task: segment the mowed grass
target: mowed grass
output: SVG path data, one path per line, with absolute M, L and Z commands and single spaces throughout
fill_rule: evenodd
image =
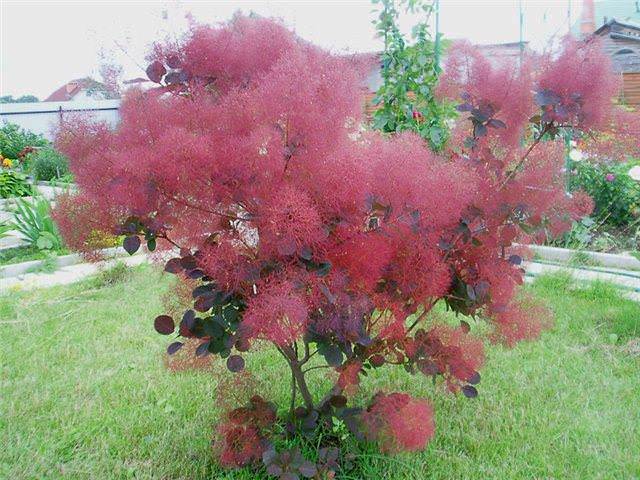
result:
M 161 300 L 171 280 L 149 266 L 74 285 L 32 292 L 10 293 L 0 295 L 0 479 L 106 478 L 165 479 L 263 479 L 263 472 L 247 469 L 230 472 L 220 470 L 211 455 L 210 436 L 219 413 L 214 389 L 223 370 L 168 372 L 162 361 L 168 339 L 153 332 L 152 319 L 162 311 Z M 430 381 L 395 369 L 380 369 L 364 383 L 364 395 L 379 389 L 390 391 L 402 389 L 434 400 L 437 434 L 424 452 L 389 457 L 377 454 L 373 447 L 357 448 L 354 466 L 340 478 L 439 479 L 595 479 L 640 479 L 640 349 L 634 338 L 640 334 L 640 305 L 620 298 L 615 289 L 601 284 L 579 290 L 567 276 L 545 277 L 526 289 L 545 299 L 555 313 L 555 326 L 537 342 L 521 344 L 512 350 L 491 346 L 476 400 L 435 391 Z M 273 352 L 265 350 L 247 357 L 249 367 L 262 382 L 261 393 L 285 405 L 289 387 L 289 374 Z

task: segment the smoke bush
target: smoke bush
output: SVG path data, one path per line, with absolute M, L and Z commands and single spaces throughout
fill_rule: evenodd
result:
M 121 124 L 114 130 L 82 120 L 64 125 L 57 144 L 68 157 L 80 190 L 75 198 L 61 201 L 56 214 L 71 246 L 88 249 L 81 233 L 97 230 L 126 236 L 123 246 L 132 253 L 142 245 L 165 252 L 166 269 L 191 289 L 190 303 L 182 312 L 159 316 L 154 323 L 159 333 L 179 335 L 167 350 L 177 352 L 186 338 L 197 339 L 196 355 L 220 355 L 233 373 L 245 369 L 244 357 L 259 343 L 270 342 L 291 369 L 293 398 L 287 418 L 275 419 L 275 408 L 258 396 L 226 413 L 217 432 L 216 452 L 224 466 L 242 466 L 263 460 L 273 475 L 314 475 L 323 466 L 311 466 L 296 452 L 275 452 L 273 440 L 283 431 L 306 434 L 322 429 L 329 440 L 336 417 L 358 437 L 376 441 L 387 452 L 422 449 L 434 433 L 433 414 L 428 401 L 400 393 L 378 394 L 366 409 L 353 404 L 352 396 L 371 369 L 399 366 L 416 375 L 425 375 L 468 397 L 476 397 L 485 338 L 510 344 L 537 337 L 547 323 L 545 310 L 528 299 L 523 307 L 514 294 L 523 280 L 522 255 L 514 244 L 548 231 L 559 233 L 592 207 L 583 195 L 566 196 L 562 181 L 563 150 L 552 134 L 573 119 L 584 129 L 599 127 L 609 117 L 610 75 L 589 59 L 588 83 L 574 62 L 588 62 L 580 44 L 570 44 L 564 54 L 535 70 L 528 59 L 523 65 L 493 65 L 467 45 L 453 52 L 443 80 L 442 94 L 450 94 L 464 114 L 457 129 L 464 130 L 441 155 L 433 154 L 418 135 L 405 133 L 390 136 L 361 130 L 360 70 L 354 60 L 329 54 L 301 40 L 276 21 L 239 16 L 219 27 L 195 26 L 179 43 L 154 46 L 147 75 L 159 85 L 148 92 L 130 91 L 123 100 Z M 337 371 L 336 385 L 323 396 L 307 384 L 306 369 L 323 367 Z M 452 327 L 435 321 L 432 308 L 438 301 L 469 320 Z M 335 452 L 323 451 L 321 457 L 335 460 Z M 488 328 L 470 328 L 478 322 L 488 322 Z

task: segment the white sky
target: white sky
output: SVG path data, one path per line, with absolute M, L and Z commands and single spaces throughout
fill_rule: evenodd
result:
M 229 19 L 235 10 L 253 11 L 262 15 L 280 17 L 303 38 L 337 52 L 356 52 L 380 50 L 381 42 L 374 37 L 372 5 L 368 0 L 296 1 L 231 1 L 157 0 L 105 1 L 101 0 L 59 1 L 0 0 L 0 95 L 14 95 L 33 94 L 42 99 L 71 79 L 89 76 L 99 79 L 98 69 L 104 55 L 124 67 L 124 79 L 145 75 L 136 63 L 143 65 L 147 45 L 156 39 L 183 31 L 187 23 L 184 15 L 190 11 L 199 22 L 212 23 Z M 446 38 L 467 38 L 476 44 L 519 41 L 518 0 L 441 0 L 440 27 Z M 567 33 L 569 4 L 573 23 L 579 19 L 581 0 L 522 0 L 525 17 L 524 37 L 538 49 L 553 35 Z M 412 25 L 412 19 L 405 18 L 405 24 Z M 126 56 L 118 44 L 128 52 Z

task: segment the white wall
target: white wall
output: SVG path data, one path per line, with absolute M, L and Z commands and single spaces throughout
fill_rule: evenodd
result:
M 27 130 L 44 135 L 47 139 L 52 139 L 52 131 L 59 123 L 63 119 L 70 114 L 86 113 L 97 120 L 108 122 L 111 126 L 115 126 L 120 118 L 118 110 L 120 103 L 119 99 L 113 100 L 84 100 L 61 102 L 45 102 L 0 104 L 0 123 L 14 123 Z

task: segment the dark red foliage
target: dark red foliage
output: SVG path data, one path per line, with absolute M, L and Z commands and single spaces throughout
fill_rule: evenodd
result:
M 222 466 L 228 468 L 237 468 L 245 466 L 249 464 L 258 462 L 266 448 L 265 439 L 259 432 L 258 428 L 249 424 L 245 424 L 239 425 L 232 422 L 221 422 L 218 426 L 217 433 L 217 438 L 214 444 L 214 450 L 219 461 Z
M 233 409 L 226 414 L 226 419 L 218 425 L 213 445 L 214 451 L 221 464 L 226 467 L 241 467 L 260 460 L 264 452 L 269 446 L 267 434 L 269 429 L 276 421 L 276 411 L 274 406 L 256 394 L 250 400 L 246 406 Z
M 448 388 L 452 391 L 458 391 L 463 384 L 470 382 L 475 378 L 484 362 L 484 349 L 482 340 L 469 335 L 462 327 L 455 328 L 444 324 L 436 324 L 429 331 L 417 330 L 414 340 L 407 342 L 406 351 L 407 356 L 424 375 L 443 375 L 447 383 Z
M 239 372 L 246 352 L 265 341 L 274 344 L 290 366 L 311 427 L 318 425 L 318 411 L 327 412 L 327 401 L 317 404 L 304 379 L 308 360 L 322 357 L 340 374 L 332 394 L 351 393 L 370 369 L 394 364 L 443 379 L 449 388 L 473 398 L 484 358 L 481 340 L 470 335 L 465 323 L 459 329 L 431 322 L 430 309 L 439 301 L 457 313 L 490 323 L 491 339 L 510 344 L 537 337 L 549 321 L 543 310 L 515 294 L 524 277 L 521 243 L 567 231 L 572 221 L 590 212 L 593 203 L 583 194 L 566 195 L 564 188 L 564 150 L 559 135 L 569 125 L 591 135 L 615 122 L 611 99 L 616 84 L 595 43 L 566 42 L 561 53 L 540 58 L 524 57 L 522 64 L 492 63 L 467 44 L 452 46 L 438 94 L 458 104 L 461 113 L 449 146 L 438 156 L 414 133 L 386 135 L 362 129 L 361 67 L 351 59 L 332 55 L 299 39 L 277 21 L 240 16 L 218 27 L 195 26 L 180 42 L 154 45 L 148 73 L 159 85 L 148 92 L 130 90 L 122 101 L 120 125 L 114 128 L 80 119 L 63 124 L 56 143 L 67 156 L 79 187 L 79 194 L 59 200 L 55 215 L 69 246 L 86 252 L 95 247 L 90 238 L 96 232 L 127 235 L 127 246 L 158 248 L 157 258 L 171 259 L 165 271 L 177 274 L 191 297 L 181 289 L 181 319 L 185 309 L 194 309 L 177 332 L 198 339 L 197 352 L 218 354 Z M 352 424 L 361 421 L 386 452 L 421 449 L 433 435 L 433 414 L 429 404 L 400 393 L 378 396 L 361 418 L 343 413 Z M 276 412 L 262 400 L 245 402 L 222 420 L 217 443 L 222 464 L 233 467 L 255 462 L 265 450 L 265 438 Z M 635 122 L 627 118 L 619 124 L 629 139 Z
M 534 108 L 532 93 L 533 67 L 528 57 L 520 65 L 516 62 L 500 62 L 484 57 L 480 51 L 466 41 L 452 43 L 444 67 L 444 74 L 440 77 L 437 93 L 441 98 L 448 98 L 460 103 L 461 117 L 454 134 L 458 139 L 468 131 L 465 122 L 474 109 L 485 110 L 492 114 L 487 116 L 503 122 L 505 128 L 497 128 L 492 125 L 487 126 L 486 140 L 494 140 L 509 148 L 517 147 L 523 135 L 525 128 Z
M 345 364 L 338 368 L 339 376 L 337 384 L 341 389 L 347 393 L 354 393 L 360 382 L 360 372 L 362 368 L 362 363 L 356 360 Z

